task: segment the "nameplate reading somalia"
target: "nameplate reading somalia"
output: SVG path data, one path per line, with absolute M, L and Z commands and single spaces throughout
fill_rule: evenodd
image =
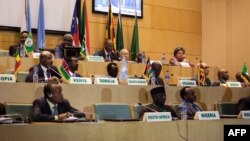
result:
M 196 82 L 193 80 L 179 80 L 179 86 L 197 86 Z
M 143 121 L 152 122 L 161 122 L 168 121 L 172 121 L 172 117 L 170 112 L 146 112 L 145 114 L 144 112 Z
M 99 77 L 95 78 L 95 80 L 96 84 L 107 85 L 118 85 L 118 81 L 117 78 L 108 78 L 102 77 Z
M 70 77 L 70 84 L 92 84 L 91 78 L 83 77 Z
M 201 112 L 196 112 L 194 119 L 203 120 L 216 120 L 220 119 L 218 111 L 203 111 Z
M 104 62 L 104 58 L 101 56 L 87 56 L 87 60 L 89 61 L 96 62 Z
M 16 82 L 15 77 L 13 74 L 0 74 L 0 82 L 13 82 L 11 83 Z
M 127 79 L 128 83 L 128 85 L 148 85 L 146 79 Z
M 245 110 L 243 111 L 242 111 L 239 113 L 238 118 L 249 119 L 250 119 L 250 110 Z
M 227 87 L 242 87 L 240 82 L 227 82 L 226 85 L 227 83 Z

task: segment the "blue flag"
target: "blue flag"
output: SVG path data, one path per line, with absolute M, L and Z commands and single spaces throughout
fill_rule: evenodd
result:
M 45 27 L 44 12 L 44 4 L 43 0 L 40 0 L 39 9 L 38 21 L 37 36 L 37 49 L 45 48 Z
M 30 8 L 30 4 L 29 0 L 27 0 L 27 12 L 25 13 L 27 13 L 26 17 L 27 15 L 26 19 L 27 17 L 27 30 L 30 34 L 31 30 L 31 21 Z
M 127 78 L 128 73 L 127 64 L 125 57 L 123 57 L 122 59 L 122 63 L 121 74 L 120 72 L 121 78 L 122 80 L 126 80 Z

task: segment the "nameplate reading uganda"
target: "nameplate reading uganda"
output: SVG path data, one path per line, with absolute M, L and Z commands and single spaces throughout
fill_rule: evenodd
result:
M 249 119 L 250 119 L 250 110 L 245 110 L 243 111 L 242 111 L 239 113 L 238 118 Z
M 87 59 L 88 61 L 97 62 L 104 62 L 104 58 L 101 56 L 89 56 L 88 54 Z
M 11 83 L 16 82 L 15 77 L 13 74 L 0 74 L 0 82 L 13 82 Z
M 70 77 L 70 84 L 92 84 L 91 78 L 83 77 Z
M 179 80 L 179 86 L 197 86 L 196 82 L 193 80 Z
M 144 112 L 143 121 L 152 122 L 161 122 L 168 121 L 172 121 L 172 117 L 170 112 L 146 112 L 145 114 Z
M 95 78 L 95 80 L 96 84 L 107 85 L 118 85 L 118 81 L 117 78 L 108 78 L 102 77 L 99 77 Z
M 128 83 L 128 85 L 148 85 L 146 79 L 127 79 Z
M 203 120 L 216 120 L 220 119 L 218 111 L 202 111 L 200 112 L 196 112 L 194 119 Z
M 227 82 L 226 85 L 227 83 L 227 87 L 242 87 L 240 82 Z

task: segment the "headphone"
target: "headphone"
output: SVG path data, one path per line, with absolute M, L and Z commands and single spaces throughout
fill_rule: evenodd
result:
M 52 98 L 52 94 L 50 94 L 52 93 L 48 94 L 48 97 Z

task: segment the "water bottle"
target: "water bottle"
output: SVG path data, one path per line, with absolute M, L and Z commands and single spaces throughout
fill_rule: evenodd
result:
M 146 60 L 147 62 L 146 57 L 144 51 L 142 54 L 142 63 L 147 63 Z
M 33 83 L 38 83 L 39 78 L 38 75 L 38 67 L 35 66 L 33 70 Z
M 181 107 L 181 120 L 187 120 L 187 108 L 185 104 L 184 103 Z
M 163 66 L 165 63 L 166 65 L 166 57 L 165 53 L 163 53 L 161 62 Z
M 167 69 L 165 76 L 165 85 L 169 86 L 167 85 L 169 85 L 170 75 L 168 70 Z

